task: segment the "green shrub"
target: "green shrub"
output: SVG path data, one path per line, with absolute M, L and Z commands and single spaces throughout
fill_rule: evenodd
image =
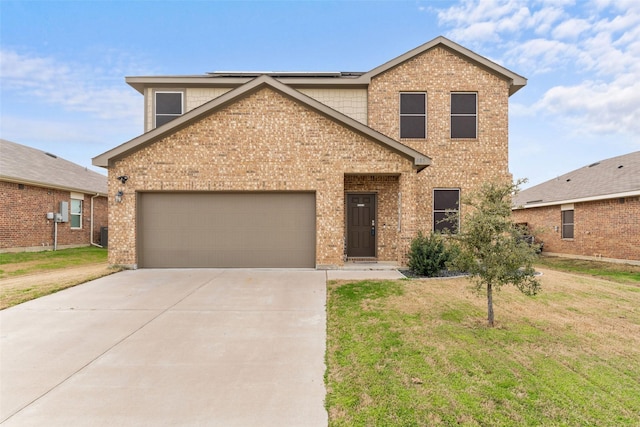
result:
M 417 237 L 413 239 L 408 256 L 408 265 L 413 273 L 422 276 L 431 277 L 438 276 L 446 267 L 447 262 L 452 259 L 453 254 L 446 245 L 442 235 L 432 233 L 428 236 L 424 236 L 420 231 Z

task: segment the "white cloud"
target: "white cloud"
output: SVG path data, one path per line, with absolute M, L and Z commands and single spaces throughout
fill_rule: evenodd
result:
M 105 120 L 134 120 L 140 116 L 142 109 L 142 99 L 135 91 L 123 84 L 121 70 L 116 68 L 112 69 L 102 69 L 81 64 L 65 64 L 48 57 L 40 57 L 22 54 L 12 50 L 0 49 L 0 75 L 4 100 L 13 96 L 22 100 L 26 97 L 36 98 L 38 102 L 42 102 L 63 108 L 68 111 L 86 112 L 97 118 Z
M 561 119 L 572 133 L 579 134 L 588 134 L 592 133 L 605 134 L 620 133 L 634 135 L 640 134 L 640 82 L 629 76 L 622 76 L 612 82 L 605 82 L 585 81 L 578 85 L 572 86 L 557 86 L 550 89 L 543 96 L 534 106 L 536 110 L 541 111 Z
M 569 19 L 561 23 L 553 29 L 552 34 L 554 38 L 559 39 L 575 39 L 592 26 L 587 20 L 583 19 Z

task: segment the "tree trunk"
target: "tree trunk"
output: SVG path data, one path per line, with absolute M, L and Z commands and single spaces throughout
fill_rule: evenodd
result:
M 494 327 L 494 314 L 493 310 L 492 293 L 492 287 L 491 283 L 488 283 L 487 286 L 488 311 L 488 324 L 490 327 Z

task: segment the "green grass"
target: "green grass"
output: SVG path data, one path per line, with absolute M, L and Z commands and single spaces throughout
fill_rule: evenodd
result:
M 640 284 L 640 266 L 585 260 L 581 260 L 558 257 L 541 256 L 536 263 L 537 266 L 555 269 L 556 270 L 597 277 L 622 283 L 635 283 Z
M 90 246 L 91 247 L 85 247 L 59 250 L 55 251 L 29 252 L 5 253 L 0 253 L 0 278 L 12 277 L 46 271 L 82 265 L 106 262 L 108 253 L 107 249 Z
M 584 277 L 587 287 L 568 276 L 544 277 L 543 293 L 547 298 L 527 297 L 507 287 L 495 296 L 497 328 L 485 327 L 486 300 L 474 294 L 466 280 L 330 282 L 328 286 L 327 396 L 326 403 L 331 426 L 404 426 L 444 425 L 484 426 L 559 425 L 640 426 L 640 297 L 635 286 L 613 284 L 611 289 L 601 282 Z M 573 292 L 578 296 L 569 311 L 567 305 Z

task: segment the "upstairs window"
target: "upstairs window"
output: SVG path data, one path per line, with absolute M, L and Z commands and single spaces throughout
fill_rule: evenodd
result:
M 167 123 L 183 114 L 183 92 L 174 91 L 172 92 L 155 92 L 155 127 L 158 127 Z
M 459 214 L 460 194 L 460 189 L 434 189 L 433 206 L 433 230 L 436 232 L 442 232 L 446 230 L 456 233 L 458 229 L 459 222 L 459 218 L 451 218 L 454 214 Z
M 460 138 L 477 139 L 477 93 L 451 93 L 451 138 Z
M 400 93 L 400 138 L 415 138 L 422 139 L 426 138 L 426 93 Z

